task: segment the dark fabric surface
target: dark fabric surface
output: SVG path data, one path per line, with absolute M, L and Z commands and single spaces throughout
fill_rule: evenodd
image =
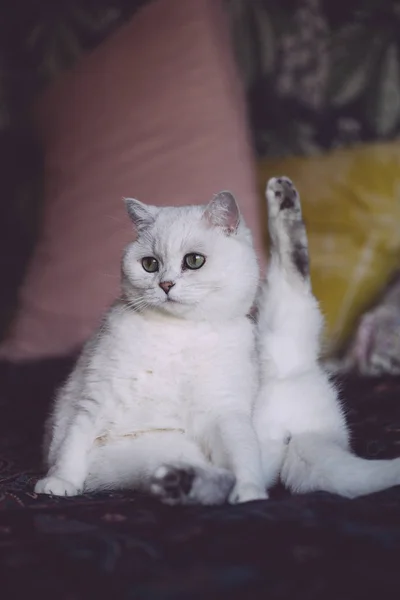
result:
M 270 501 L 212 508 L 168 508 L 149 498 L 135 494 L 114 493 L 66 499 L 38 497 L 33 493 L 33 486 L 40 469 L 40 441 L 44 417 L 55 386 L 70 369 L 72 361 L 53 361 L 38 365 L 15 367 L 0 364 L 0 582 L 2 599 L 31 597 L 67 599 L 116 598 L 192 599 L 215 598 L 333 599 L 398 598 L 400 593 L 400 487 L 352 501 L 322 493 L 294 497 L 277 488 Z M 362 456 L 384 458 L 400 455 L 400 378 L 381 380 L 352 379 L 343 383 L 342 390 L 353 432 L 354 447 Z

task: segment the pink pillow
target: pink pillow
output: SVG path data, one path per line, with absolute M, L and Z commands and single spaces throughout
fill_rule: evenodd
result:
M 20 292 L 20 309 L 9 338 L 0 347 L 1 357 L 13 360 L 32 359 L 67 354 L 82 344 L 96 327 L 103 312 L 119 293 L 119 264 L 122 250 L 133 234 L 122 200 L 122 196 L 134 196 L 148 203 L 171 205 L 205 202 L 222 189 L 229 188 L 237 195 L 247 222 L 252 227 L 260 257 L 263 253 L 257 193 L 243 99 L 232 55 L 227 17 L 220 0 L 157 0 L 143 7 L 130 22 L 50 86 L 38 103 L 36 112 L 38 127 L 45 146 L 45 210 L 42 236 L 35 251 L 28 274 Z

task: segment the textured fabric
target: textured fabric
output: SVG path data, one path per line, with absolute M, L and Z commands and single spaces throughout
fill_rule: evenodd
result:
M 245 109 L 231 51 L 227 19 L 220 0 L 159 0 L 145 5 L 129 23 L 79 63 L 75 69 L 57 79 L 37 105 L 37 117 L 45 148 L 45 177 L 46 199 L 42 234 L 20 295 L 20 311 L 10 337 L 1 348 L 1 356 L 16 359 L 66 354 L 82 343 L 96 326 L 103 312 L 119 292 L 119 265 L 123 247 L 132 237 L 131 226 L 124 212 L 122 197 L 132 195 L 146 202 L 161 205 L 177 205 L 206 202 L 221 189 L 231 189 L 237 196 L 248 224 L 252 227 L 261 259 L 263 255 L 253 162 L 247 133 Z
M 346 371 L 355 371 L 363 375 L 369 375 L 380 376 L 385 374 L 400 375 L 400 271 L 398 270 L 376 303 L 363 315 L 358 324 L 354 335 L 340 358 L 335 364 L 336 368 Z
M 260 155 L 285 156 L 291 154 L 314 154 L 318 151 L 347 146 L 351 144 L 398 138 L 400 134 L 400 16 L 398 0 L 347 0 L 343 2 L 328 0 L 234 0 L 230 4 L 238 58 L 242 66 L 247 89 L 257 149 Z
M 0 365 L 0 574 L 2 599 L 47 598 L 87 600 L 92 598 L 185 599 L 195 600 L 233 598 L 311 600 L 364 600 L 368 598 L 396 599 L 400 589 L 398 561 L 400 550 L 400 487 L 354 500 L 346 500 L 323 492 L 292 497 L 278 488 L 272 500 L 214 508 L 168 508 L 145 496 L 117 493 L 90 495 L 67 499 L 37 496 L 31 491 L 39 473 L 39 444 L 45 412 L 55 387 L 70 369 L 72 361 L 51 361 L 23 366 Z M 348 416 L 352 425 L 354 446 L 359 454 L 372 458 L 389 458 L 400 454 L 400 378 L 395 379 L 349 380 L 343 384 L 343 395 Z

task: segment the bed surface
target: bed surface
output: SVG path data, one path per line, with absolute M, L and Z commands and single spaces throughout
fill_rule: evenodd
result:
M 372 598 L 400 598 L 400 487 L 354 500 L 348 500 L 325 493 L 291 496 L 280 489 L 275 490 L 272 500 L 212 508 L 170 508 L 144 496 L 131 493 L 91 495 L 67 499 L 36 496 L 32 490 L 40 469 L 40 443 L 44 417 L 54 388 L 66 374 L 72 363 L 69 359 L 19 367 L 0 365 L 0 593 L 1 599 L 34 597 L 73 600 L 94 598 L 175 599 L 245 598 L 350 600 Z M 342 394 L 352 427 L 354 447 L 359 454 L 371 458 L 388 458 L 400 455 L 400 378 L 366 380 L 354 378 L 342 383 Z

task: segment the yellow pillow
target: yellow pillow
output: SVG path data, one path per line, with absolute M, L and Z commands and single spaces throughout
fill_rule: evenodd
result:
M 301 195 L 304 218 L 308 231 L 313 289 L 326 318 L 326 349 L 328 355 L 337 350 L 349 335 L 357 319 L 374 299 L 395 269 L 399 267 L 400 249 L 400 143 L 391 143 L 366 145 L 350 149 L 334 151 L 321 156 L 260 160 L 258 168 L 260 191 L 265 212 L 264 190 L 266 182 L 271 176 L 286 175 L 292 179 Z

